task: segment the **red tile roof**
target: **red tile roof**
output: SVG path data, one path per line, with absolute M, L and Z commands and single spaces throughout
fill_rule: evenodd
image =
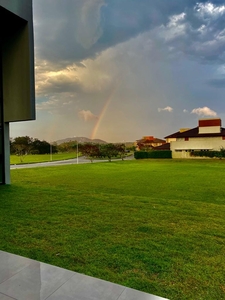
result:
M 166 141 L 161 139 L 156 138 L 152 139 L 151 140 L 149 139 L 143 139 L 137 140 L 137 143 L 148 143 L 146 144 L 153 143 L 166 143 Z

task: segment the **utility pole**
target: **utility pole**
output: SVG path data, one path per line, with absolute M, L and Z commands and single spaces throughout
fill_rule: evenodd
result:
M 78 139 L 77 141 L 77 165 L 78 163 Z

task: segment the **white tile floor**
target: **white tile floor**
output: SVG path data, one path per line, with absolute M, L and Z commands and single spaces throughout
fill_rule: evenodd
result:
M 164 300 L 166 299 L 149 294 L 145 293 L 119 285 L 67 270 L 43 263 L 12 254 L 0 250 L 0 300 L 10 300 L 14 299 L 19 300 L 42 300 L 46 299 L 51 300 Z

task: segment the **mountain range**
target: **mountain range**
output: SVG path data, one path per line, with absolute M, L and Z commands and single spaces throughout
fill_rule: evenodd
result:
M 71 138 L 67 138 L 55 141 L 56 144 L 59 145 L 63 143 L 69 142 L 72 141 L 78 141 L 78 143 L 88 143 L 88 142 L 100 144 L 106 144 L 107 142 L 103 140 L 99 139 L 91 139 L 84 137 L 73 137 Z

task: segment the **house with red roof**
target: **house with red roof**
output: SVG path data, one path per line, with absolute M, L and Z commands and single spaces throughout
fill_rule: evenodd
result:
M 145 136 L 141 139 L 136 141 L 136 149 L 139 150 L 147 150 L 154 149 L 154 148 L 162 145 L 166 143 L 166 141 L 158 138 L 156 138 L 153 136 Z
M 166 141 L 170 143 L 170 149 L 172 152 L 172 158 L 191 158 L 191 152 L 196 151 L 218 151 L 222 148 L 225 148 L 225 129 L 221 125 L 221 119 L 217 118 L 212 119 L 200 119 L 198 122 L 198 126 L 192 129 L 184 129 L 174 133 L 165 137 Z

